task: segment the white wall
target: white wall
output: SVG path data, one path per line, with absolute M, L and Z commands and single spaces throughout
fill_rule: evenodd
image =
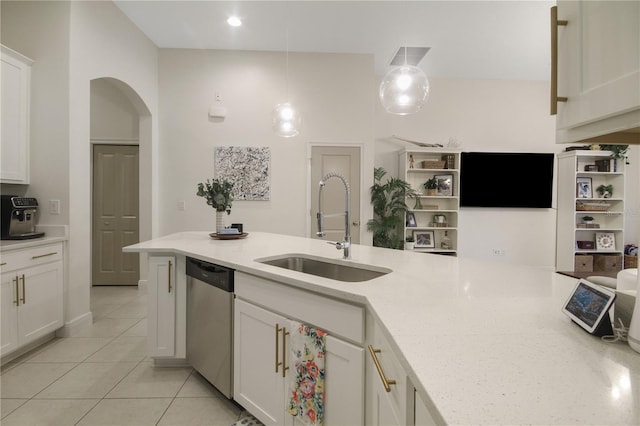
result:
M 123 93 L 107 79 L 98 79 L 91 81 L 90 89 L 91 93 L 90 108 L 90 131 L 92 140 L 129 141 L 133 140 L 137 141 L 139 137 L 139 113 Z
M 427 143 L 438 143 L 446 145 L 450 137 L 456 137 L 461 143 L 460 149 L 464 151 L 559 152 L 565 148 L 555 144 L 555 118 L 548 114 L 549 82 L 494 80 L 471 80 L 430 78 L 431 88 L 429 100 L 423 110 L 414 115 L 406 116 L 395 116 L 385 113 L 380 104 L 376 101 L 376 164 L 385 167 L 391 176 L 397 174 L 397 150 L 412 145 L 391 138 L 392 135 Z M 491 209 L 463 208 L 460 213 L 459 256 L 539 266 L 553 267 L 555 263 L 555 209 Z M 491 180 L 500 171 L 487 169 L 487 179 Z M 504 249 L 504 256 L 494 256 L 493 248 Z M 536 177 L 533 169 L 532 178 Z
M 70 229 L 69 252 L 70 265 L 68 277 L 67 322 L 72 322 L 85 317 L 89 311 L 89 299 L 91 254 L 91 211 L 90 85 L 91 80 L 104 77 L 109 77 L 123 82 L 135 91 L 150 113 L 150 117 L 157 117 L 157 47 L 126 18 L 118 8 L 110 2 L 71 2 L 70 10 L 69 99 L 69 174 L 70 208 L 69 221 Z M 141 180 L 151 173 L 151 163 L 157 144 L 157 126 L 155 118 L 150 127 L 149 141 L 145 145 L 141 137 Z M 149 221 L 154 221 L 150 213 L 141 224 L 141 231 L 150 227 Z M 152 193 L 151 178 L 148 178 L 148 193 Z M 148 208 L 142 206 L 140 211 L 151 212 L 150 202 Z M 142 161 L 149 158 L 149 164 Z
M 242 222 L 246 231 L 264 231 L 305 236 L 307 224 L 307 178 L 308 156 L 307 147 L 309 143 L 355 143 L 364 145 L 364 162 L 362 166 L 367 178 L 362 192 L 363 218 L 371 217 L 368 189 L 372 182 L 373 156 L 373 57 L 368 55 L 314 54 L 289 53 L 289 85 L 290 99 L 301 111 L 303 123 L 300 135 L 288 139 L 277 136 L 271 129 L 271 113 L 276 104 L 286 101 L 286 54 L 279 52 L 255 52 L 161 49 L 159 83 L 161 140 L 159 212 L 161 216 L 160 235 L 185 230 L 212 230 L 216 227 L 214 211 L 203 198 L 195 196 L 197 183 L 215 176 L 214 165 L 214 146 L 246 146 L 269 147 L 271 151 L 271 201 L 234 201 L 227 223 Z M 215 103 L 227 107 L 226 119 L 208 119 L 208 108 Z M 187 208 L 180 212 L 176 204 L 184 200 Z M 216 92 L 222 97 L 222 101 L 214 102 Z
M 0 5 L 1 9 L 1 38 L 3 44 L 34 60 L 31 78 L 30 153 L 30 185 L 26 187 L 21 185 L 2 185 L 2 192 L 37 197 L 42 207 L 39 211 L 38 223 L 52 225 L 69 224 L 69 149 L 68 145 L 69 133 L 69 111 L 68 107 L 69 91 L 69 2 L 2 1 Z M 50 215 L 46 204 L 51 199 L 61 200 L 61 211 L 59 215 Z

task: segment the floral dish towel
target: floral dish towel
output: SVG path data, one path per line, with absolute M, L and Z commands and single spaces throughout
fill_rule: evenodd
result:
M 307 425 L 323 425 L 324 409 L 325 370 L 326 331 L 293 321 L 291 321 L 290 348 L 290 359 L 291 373 L 288 380 L 289 396 L 288 412 Z

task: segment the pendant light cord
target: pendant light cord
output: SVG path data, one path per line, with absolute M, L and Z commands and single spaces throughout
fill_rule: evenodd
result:
M 286 101 L 288 102 L 290 101 L 289 94 L 289 28 L 288 24 L 289 6 L 288 1 L 285 1 L 285 30 L 286 52 Z

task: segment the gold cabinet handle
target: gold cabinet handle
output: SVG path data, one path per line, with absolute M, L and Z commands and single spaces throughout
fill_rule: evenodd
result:
M 372 345 L 368 345 L 368 348 L 373 360 L 386 392 L 390 392 L 391 390 L 390 385 L 396 385 L 396 380 L 390 380 L 386 378 L 376 354 L 382 351 L 379 349 L 374 349 Z
M 172 289 L 171 280 L 172 273 L 171 275 L 172 263 L 171 261 L 168 261 L 168 293 L 171 293 Z
M 4 266 L 8 263 L 5 262 L 1 262 L 3 263 L 0 263 L 0 266 Z
M 282 330 L 283 334 L 282 343 L 282 367 L 283 365 L 282 373 L 282 377 L 285 378 L 286 376 L 286 372 L 289 368 L 286 364 L 287 351 L 286 348 L 286 338 L 289 334 L 290 333 L 286 331 L 286 327 L 283 327 Z
M 40 255 L 32 256 L 32 259 L 36 259 L 49 256 L 55 255 L 58 253 L 56 252 L 52 252 L 48 253 Z
M 279 334 L 282 329 L 280 328 L 278 323 L 276 323 L 275 330 L 275 373 L 278 373 L 279 366 L 282 364 L 279 360 Z
M 21 300 L 22 304 L 25 304 L 26 302 L 26 296 L 25 275 L 23 274 L 21 275 L 22 285 L 22 296 Z
M 16 277 L 11 281 L 14 281 L 15 283 L 15 300 L 12 302 L 15 303 L 17 307 L 18 306 L 20 305 L 19 294 L 19 286 L 18 282 L 19 280 L 18 276 L 14 276 Z
M 567 97 L 559 97 L 557 93 L 558 73 L 558 66 L 557 62 L 558 58 L 558 26 L 568 26 L 568 20 L 558 20 L 557 11 L 557 6 L 553 6 L 551 9 L 551 20 L 550 24 L 551 34 L 551 58 L 550 99 L 550 115 L 557 115 L 557 102 L 567 102 Z

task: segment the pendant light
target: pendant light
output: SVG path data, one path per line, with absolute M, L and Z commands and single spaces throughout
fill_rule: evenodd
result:
M 286 28 L 286 88 L 287 102 L 277 104 L 275 108 L 272 112 L 272 130 L 278 135 L 287 138 L 294 137 L 299 134 L 301 125 L 301 116 L 293 104 L 288 101 L 289 97 L 289 46 L 288 41 L 289 37 L 288 26 L 288 14 L 286 12 L 285 17 L 287 21 Z M 287 11 L 288 13 L 288 6 L 287 4 Z
M 423 107 L 427 100 L 429 93 L 429 82 L 424 72 L 416 66 L 407 64 L 407 49 L 405 46 L 404 51 L 405 60 L 403 65 L 394 67 L 384 77 L 380 85 L 379 92 L 380 101 L 387 112 L 399 115 L 406 115 L 416 113 Z

